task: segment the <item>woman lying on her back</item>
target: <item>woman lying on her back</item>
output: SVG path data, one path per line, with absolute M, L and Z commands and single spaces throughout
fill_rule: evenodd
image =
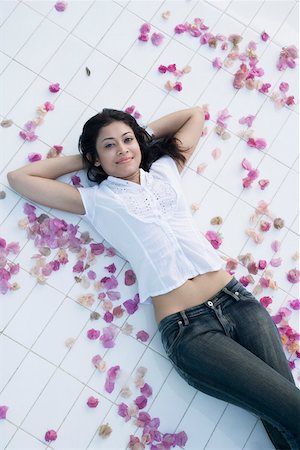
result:
M 86 122 L 79 140 L 80 155 L 75 155 L 35 162 L 7 174 L 9 183 L 17 192 L 40 204 L 79 214 L 129 262 L 137 277 L 141 303 L 152 303 L 165 351 L 177 371 L 190 385 L 207 394 L 238 406 L 260 417 L 266 430 L 276 449 L 300 450 L 300 393 L 296 386 L 283 350 L 279 332 L 268 312 L 246 288 L 223 268 L 224 262 L 205 237 L 197 229 L 183 193 L 180 174 L 194 151 L 202 134 L 204 123 L 204 114 L 201 108 L 195 107 L 172 113 L 152 122 L 145 131 L 130 114 L 107 108 Z M 96 183 L 91 187 L 77 188 L 56 180 L 58 176 L 86 168 L 89 180 Z

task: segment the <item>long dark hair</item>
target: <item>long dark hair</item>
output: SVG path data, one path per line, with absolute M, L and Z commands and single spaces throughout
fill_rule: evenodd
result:
M 173 136 L 169 136 L 158 139 L 152 138 L 143 127 L 138 124 L 134 117 L 127 113 L 119 110 L 105 108 L 99 113 L 89 119 L 84 125 L 82 133 L 79 138 L 78 148 L 83 158 L 84 163 L 87 169 L 87 176 L 90 181 L 95 182 L 99 184 L 108 177 L 108 174 L 104 171 L 102 167 L 98 167 L 94 165 L 98 156 L 96 148 L 96 142 L 101 128 L 115 121 L 120 121 L 124 122 L 132 129 L 140 147 L 141 153 L 141 160 L 140 167 L 148 172 L 153 162 L 165 155 L 170 155 L 174 160 L 180 161 L 184 164 L 186 160 L 182 152 L 187 150 L 180 145 L 181 141 Z

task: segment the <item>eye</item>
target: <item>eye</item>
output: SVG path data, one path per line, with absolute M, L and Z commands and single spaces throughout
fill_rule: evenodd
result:
M 129 142 L 133 140 L 133 138 L 129 137 L 128 138 L 124 138 L 126 139 L 124 140 L 128 142 L 129 140 Z
M 114 144 L 111 143 L 106 145 L 105 144 L 105 148 L 112 148 L 110 147 Z

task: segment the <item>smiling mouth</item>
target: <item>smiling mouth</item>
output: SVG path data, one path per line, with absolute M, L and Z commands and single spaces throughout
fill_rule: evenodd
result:
M 129 162 L 134 158 L 132 157 L 130 158 L 129 158 L 123 161 L 119 162 L 116 163 L 118 164 L 124 164 Z

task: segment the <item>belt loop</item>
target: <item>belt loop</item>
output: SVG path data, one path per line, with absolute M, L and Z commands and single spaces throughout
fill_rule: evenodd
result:
M 181 315 L 184 322 L 184 325 L 188 325 L 189 323 L 189 321 L 186 315 L 185 311 L 180 311 L 180 315 Z
M 238 301 L 240 300 L 239 293 L 238 291 L 232 292 L 232 291 L 225 287 L 221 290 L 223 291 L 234 298 L 234 299 Z

